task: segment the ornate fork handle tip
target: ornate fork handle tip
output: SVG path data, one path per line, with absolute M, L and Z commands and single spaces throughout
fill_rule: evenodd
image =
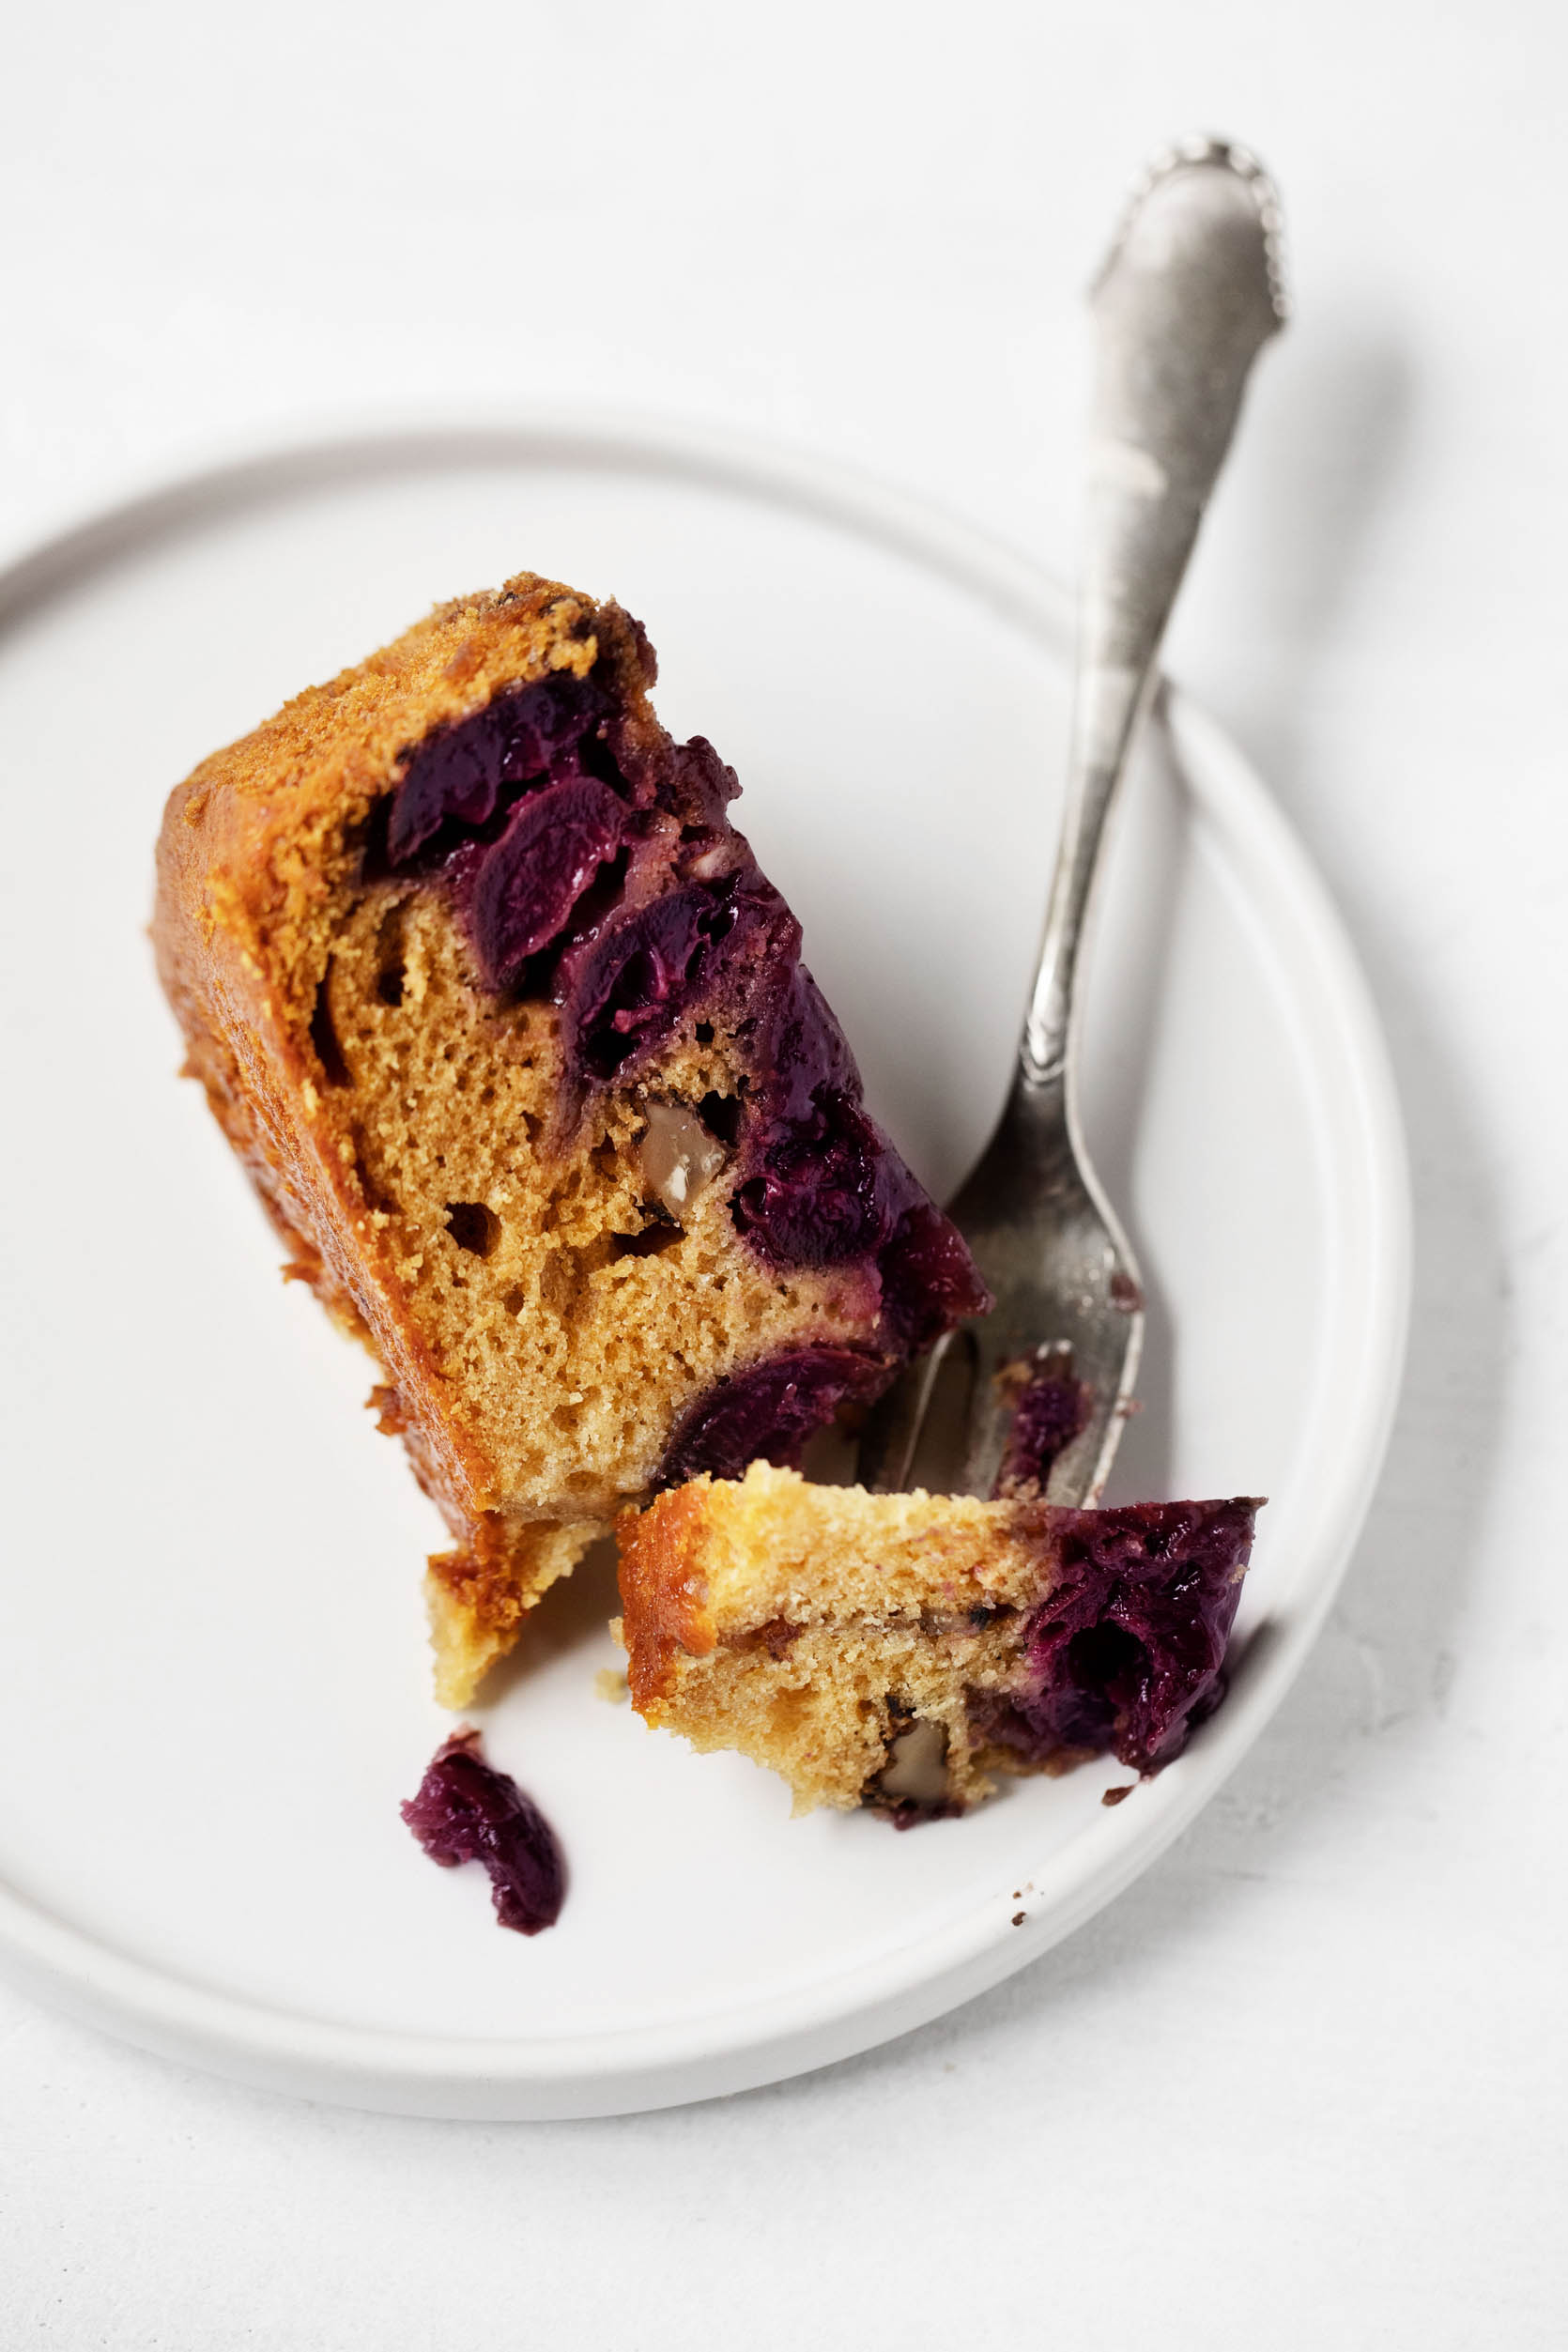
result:
M 1019 1053 L 1022 1083 L 1036 1088 L 1061 1074 L 1071 1084 L 1071 1026 L 1079 949 L 1106 822 L 1151 687 L 1160 643 L 1234 429 L 1246 380 L 1258 351 L 1284 321 L 1279 202 L 1271 181 L 1250 151 L 1216 138 L 1191 137 L 1161 151 L 1139 183 L 1093 287 L 1098 360 L 1091 422 L 1088 516 L 1081 586 L 1078 673 L 1063 832 L 1038 971 Z

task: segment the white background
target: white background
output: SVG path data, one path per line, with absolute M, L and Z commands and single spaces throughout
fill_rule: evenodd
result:
M 777 8 L 280 5 L 250 12 L 86 0 L 69 12 L 12 9 L 7 25 L 0 528 L 10 545 L 142 468 L 305 414 L 513 395 L 640 406 L 762 428 L 907 483 L 1068 567 L 1085 339 L 1078 296 L 1135 164 L 1170 131 L 1212 125 L 1255 144 L 1284 185 L 1298 321 L 1267 363 L 1171 649 L 1171 664 L 1252 750 L 1338 893 L 1388 1022 L 1413 1145 L 1420 1254 L 1409 1381 L 1379 1499 L 1331 1627 L 1276 1723 L 1195 1831 L 1066 1947 L 944 2023 L 833 2071 L 730 2102 L 620 2122 L 530 2128 L 423 2125 L 293 2105 L 178 2072 L 0 1993 L 0 2343 L 70 2347 L 607 2345 L 961 2344 L 1537 2346 L 1568 2337 L 1561 1797 L 1568 1606 L 1559 1490 L 1566 1414 L 1561 933 L 1568 897 L 1561 530 L 1568 515 L 1560 125 L 1568 42 L 1555 0 L 1217 0 Z

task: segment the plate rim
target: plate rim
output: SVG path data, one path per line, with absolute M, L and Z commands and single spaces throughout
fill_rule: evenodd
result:
M 532 2038 L 419 2035 L 323 2020 L 213 1988 L 128 1955 L 0 1883 L 0 1966 L 28 1991 L 132 2043 L 264 2087 L 355 2106 L 450 2119 L 561 2119 L 630 2113 L 757 2087 L 871 2048 L 945 2012 L 1041 1955 L 1124 1891 L 1197 1815 L 1264 1729 L 1305 1661 L 1339 1590 L 1379 1478 L 1400 1391 L 1408 1319 L 1412 1221 L 1407 1151 L 1391 1065 L 1369 988 L 1341 918 L 1311 860 L 1248 760 L 1213 719 L 1167 684 L 1162 708 L 1187 790 L 1249 873 L 1264 875 L 1311 952 L 1319 1016 L 1329 1011 L 1360 1177 L 1364 1332 L 1355 1405 L 1363 1443 L 1328 1473 L 1307 1556 L 1323 1563 L 1279 1622 L 1259 1629 L 1238 1662 L 1226 1706 L 1132 1807 L 1077 1834 L 1032 1881 L 1022 1926 L 1001 1893 L 874 1957 L 701 2017 Z M 520 403 L 318 420 L 219 444 L 82 504 L 0 555 L 0 631 L 44 596 L 145 536 L 271 488 L 444 463 L 529 458 L 657 471 L 807 513 L 912 559 L 978 598 L 1034 638 L 1069 638 L 1072 598 L 1032 557 L 915 492 L 765 437 L 637 411 Z

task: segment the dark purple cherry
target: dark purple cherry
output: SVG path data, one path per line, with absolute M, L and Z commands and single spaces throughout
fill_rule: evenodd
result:
M 1018 1396 L 994 1491 L 999 1497 L 1043 1495 L 1055 1459 L 1087 1424 L 1093 1406 L 1093 1388 L 1073 1376 L 1070 1356 L 1064 1362 L 1047 1354 Z
M 496 991 L 511 986 L 527 959 L 543 949 L 565 929 L 574 908 L 596 873 L 619 850 L 628 812 L 610 786 L 587 776 L 568 776 L 529 795 L 517 805 L 500 839 L 484 853 L 472 886 L 469 914 L 470 933 L 485 984 Z
M 915 1181 L 899 1162 L 910 1192 L 915 1194 L 878 1258 L 883 1289 L 883 1314 L 894 1339 L 904 1348 L 922 1348 L 963 1317 L 988 1313 L 993 1303 L 960 1233 L 930 1202 L 918 1195 Z
M 761 1147 L 760 1170 L 737 1190 L 733 1211 L 736 1225 L 775 1265 L 828 1266 L 874 1253 L 886 1237 L 888 1220 L 879 1178 L 884 1154 L 883 1142 L 866 1114 L 844 1094 L 826 1088 L 811 1121 Z
M 480 1732 L 465 1729 L 443 1745 L 427 1768 L 416 1795 L 400 1806 L 402 1817 L 430 1858 L 445 1868 L 474 1859 L 483 1863 L 490 1877 L 495 1913 L 501 1926 L 530 1936 L 555 1924 L 565 1896 L 565 1867 L 558 1841 L 539 1809 L 509 1776 L 495 1770 L 484 1760 Z
M 1191 1729 L 1217 1706 L 1224 1691 L 1223 1658 L 1240 1591 L 1239 1575 L 1250 1556 L 1256 1501 L 1239 1499 L 1216 1502 L 1149 1504 L 1051 1514 L 1050 1526 L 1061 1547 L 1060 1579 L 1023 1629 L 1029 1679 L 1026 1690 L 971 1702 L 980 1733 L 1040 1760 L 1061 1748 L 1112 1749 L 1124 1765 L 1152 1773 L 1179 1753 Z
M 820 1103 L 827 1090 L 858 1103 L 863 1090 L 860 1075 L 845 1035 L 807 969 L 796 962 L 785 989 L 778 991 L 765 1045 L 767 1066 L 760 1090 L 760 1109 L 780 1137 L 786 1130 L 810 1126 L 818 1120 Z
M 563 973 L 562 983 L 580 1064 L 592 1079 L 609 1079 L 635 1054 L 645 1052 L 669 1036 L 681 1021 L 720 992 L 727 974 L 759 946 L 764 933 L 799 933 L 776 892 L 751 867 L 713 881 L 684 884 L 615 919 Z
M 610 1077 L 632 1053 L 666 1036 L 700 983 L 700 969 L 723 915 L 709 888 L 696 884 L 670 893 L 614 923 L 596 944 L 584 968 L 575 999 L 578 1055 L 592 1075 Z
M 870 1397 L 885 1383 L 890 1368 L 852 1349 L 824 1346 L 778 1355 L 718 1383 L 692 1407 L 675 1431 L 654 1483 L 660 1488 L 678 1484 L 705 1471 L 724 1480 L 741 1477 L 749 1462 L 760 1458 L 779 1467 L 796 1467 L 807 1437 L 829 1422 L 845 1401 Z
M 392 801 L 387 852 L 393 865 L 404 863 L 450 822 L 475 829 L 493 817 L 503 791 L 544 778 L 598 720 L 608 705 L 604 688 L 592 679 L 579 680 L 568 672 L 557 674 L 495 699 L 483 711 L 425 739 L 414 752 Z

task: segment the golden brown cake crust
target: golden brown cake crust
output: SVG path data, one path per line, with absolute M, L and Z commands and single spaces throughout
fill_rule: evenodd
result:
M 704 1656 L 714 1649 L 716 1636 L 711 1616 L 702 1557 L 711 1481 L 704 1477 L 667 1495 L 645 1514 L 627 1510 L 616 1520 L 621 1591 L 631 1655 L 627 1677 L 634 1705 L 646 1714 L 673 1687 L 679 1656 Z

